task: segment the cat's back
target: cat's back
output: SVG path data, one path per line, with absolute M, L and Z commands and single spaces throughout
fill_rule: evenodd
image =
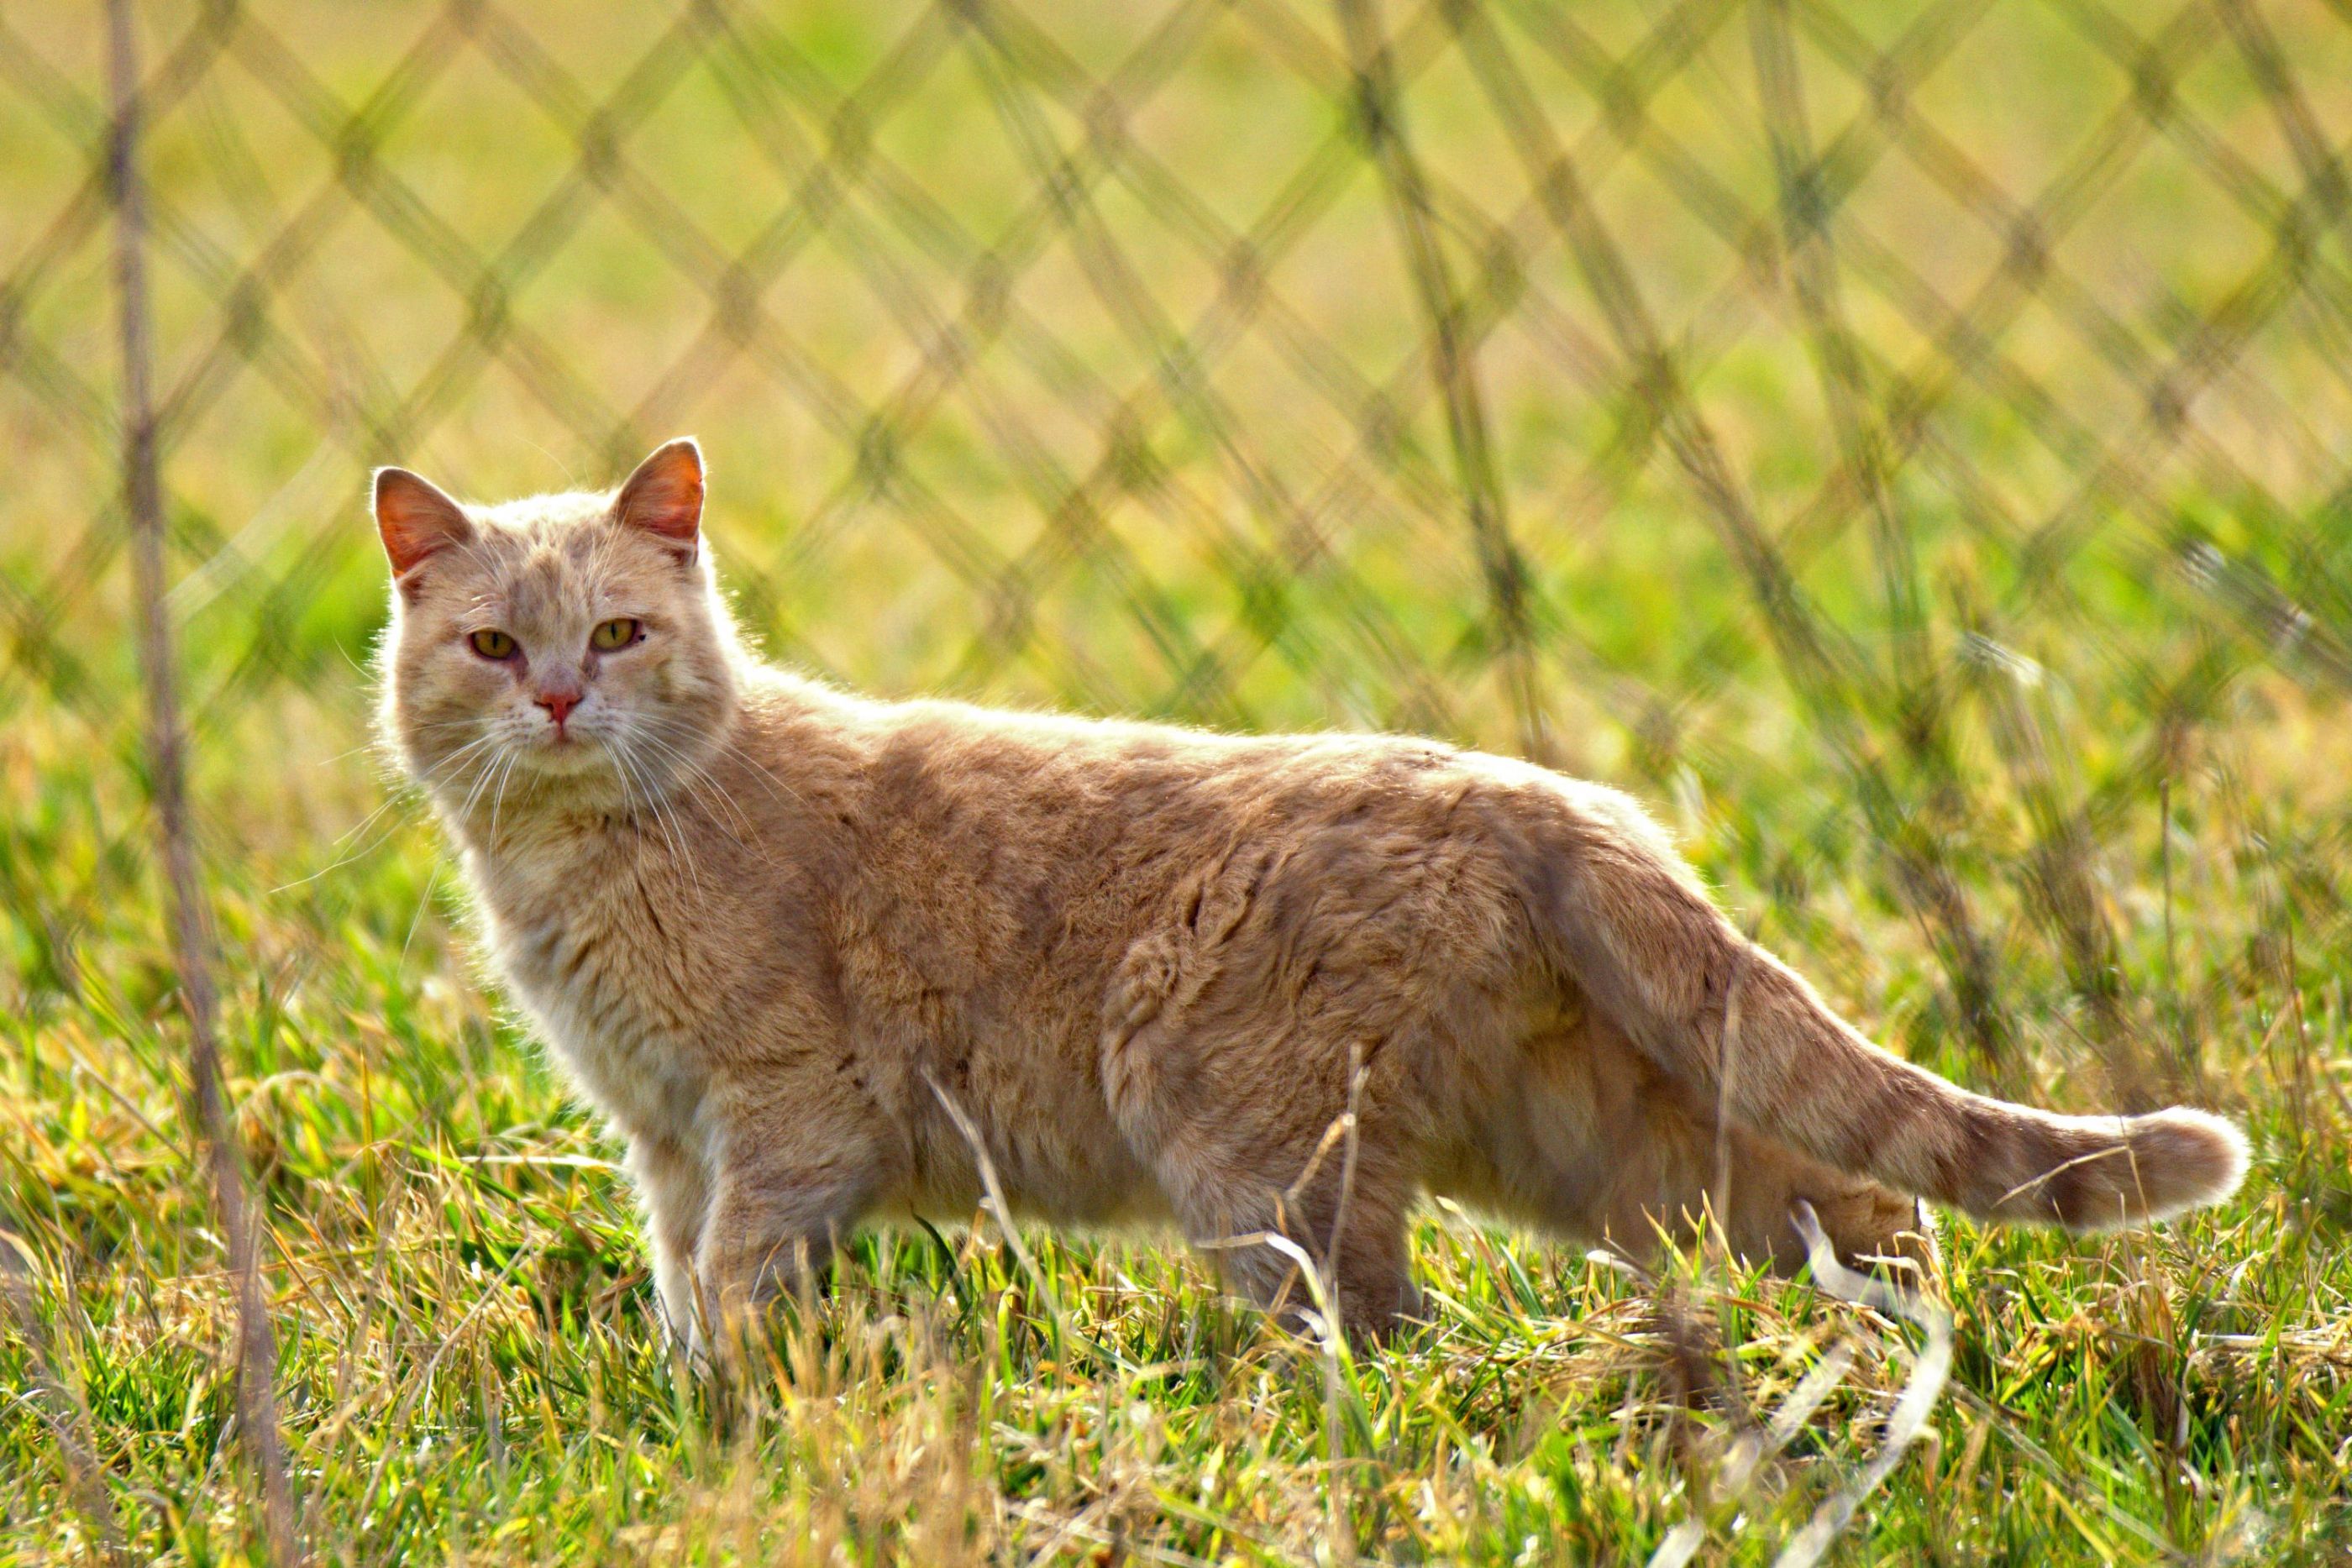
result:
M 983 863 L 1000 873 L 1050 883 L 1120 881 L 1129 872 L 1156 866 L 1172 873 L 1187 862 L 1227 854 L 1241 839 L 1303 838 L 1334 828 L 1339 839 L 1440 831 L 1442 816 L 1484 777 L 1494 759 L 1416 737 L 1344 734 L 1235 736 L 1161 724 L 1078 718 L 925 701 L 870 706 L 861 723 L 857 819 L 868 840 L 929 861 Z
M 1195 929 L 1203 902 L 1244 900 L 1258 916 L 1311 947 L 1323 939 L 1379 935 L 1391 947 L 1473 915 L 1490 930 L 1517 894 L 1511 799 L 1529 789 L 1573 786 L 1538 768 L 1415 737 L 1368 735 L 1227 736 L 1168 725 L 1079 719 L 940 703 L 849 702 L 835 727 L 846 738 L 841 821 L 853 845 L 847 872 L 852 935 L 926 968 L 922 982 L 950 992 L 1012 967 L 1034 973 L 1038 985 L 1088 990 L 1172 928 Z

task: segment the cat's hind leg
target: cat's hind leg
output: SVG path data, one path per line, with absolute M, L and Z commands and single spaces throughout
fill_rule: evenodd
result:
M 1807 1250 L 1792 1218 L 1798 1201 L 1809 1203 L 1840 1258 L 1853 1264 L 1885 1256 L 1926 1262 L 1933 1247 L 1916 1203 L 1871 1180 L 1842 1172 L 1718 1115 L 1712 1105 L 1644 1058 L 1610 1020 L 1586 1015 L 1526 1042 L 1523 1066 L 1487 1110 L 1475 1147 L 1463 1157 L 1448 1191 L 1481 1207 L 1588 1244 L 1601 1242 L 1637 1257 L 1654 1253 L 1662 1239 L 1687 1244 L 1712 1214 L 1734 1256 L 1787 1271 L 1804 1264 Z
M 1608 1193 L 1600 1213 L 1601 1228 L 1610 1242 L 1637 1254 L 1654 1249 L 1661 1237 L 1685 1245 L 1700 1236 L 1702 1216 L 1713 1216 L 1733 1257 L 1791 1274 L 1808 1261 L 1808 1248 L 1795 1220 L 1799 1204 L 1808 1205 L 1839 1260 L 1864 1270 L 1889 1261 L 1928 1266 L 1934 1256 L 1932 1232 L 1917 1203 L 1869 1179 L 1841 1172 L 1744 1128 L 1717 1129 L 1707 1120 L 1669 1106 L 1648 1117 L 1649 1141 L 1627 1161 L 1625 1179 Z

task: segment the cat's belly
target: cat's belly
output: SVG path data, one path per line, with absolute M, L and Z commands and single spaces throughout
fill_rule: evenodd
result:
M 928 1219 L 966 1219 L 985 1196 L 989 1176 L 1017 1217 L 1060 1226 L 1100 1228 L 1164 1221 L 1173 1211 L 1149 1168 L 1119 1129 L 1090 1073 L 1031 1045 L 998 1055 L 982 1049 L 972 1074 L 945 1082 L 929 1074 L 909 1083 L 907 1102 L 912 1177 L 905 1205 Z M 944 1094 L 962 1114 L 961 1120 L 941 1103 Z M 984 1149 L 988 1169 L 984 1174 L 978 1155 Z
M 1024 1159 L 1017 1161 L 1013 1176 L 1002 1179 L 1009 1206 L 1022 1218 L 1062 1227 L 1103 1228 L 1160 1223 L 1173 1218 L 1174 1207 L 1143 1163 L 1133 1155 L 1106 1115 L 1097 1124 L 1051 1128 Z
M 1046 1181 L 998 1181 L 1016 1220 L 1085 1229 L 1116 1229 L 1169 1224 L 1176 1218 L 1173 1205 L 1139 1166 L 1119 1176 L 1098 1168 L 1094 1174 L 1103 1179 L 1087 1180 L 1084 1171 L 1066 1165 Z M 986 1188 L 976 1177 L 968 1184 L 935 1181 L 922 1185 L 883 1207 L 882 1218 L 910 1215 L 942 1224 L 968 1221 L 987 1199 Z

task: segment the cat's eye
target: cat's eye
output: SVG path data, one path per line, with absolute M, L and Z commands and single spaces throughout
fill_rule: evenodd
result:
M 502 630 L 488 628 L 473 632 L 467 641 L 476 653 L 486 658 L 501 661 L 510 657 L 517 652 L 517 644 L 512 636 Z
M 594 628 L 591 639 L 592 648 L 601 652 L 610 652 L 627 647 L 638 640 L 642 629 L 640 622 L 634 618 L 615 618 L 601 623 Z

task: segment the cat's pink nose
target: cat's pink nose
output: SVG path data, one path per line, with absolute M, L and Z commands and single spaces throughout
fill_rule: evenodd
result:
M 579 700 L 578 693 L 543 693 L 534 699 L 537 705 L 548 711 L 560 729 L 568 715 L 576 706 Z

